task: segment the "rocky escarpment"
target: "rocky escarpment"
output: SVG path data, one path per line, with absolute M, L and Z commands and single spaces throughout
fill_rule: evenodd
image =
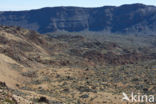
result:
M 70 7 L 64 7 L 44 8 L 36 10 L 25 11 L 13 12 L 1 12 L 0 15 L 0 24 L 3 25 L 9 25 L 18 26 L 37 31 L 41 33 L 45 33 L 57 31 L 62 30 L 72 32 L 86 31 L 84 30 L 90 31 L 94 31 L 98 32 L 101 31 L 105 31 L 113 33 L 132 33 L 144 33 L 153 34 L 156 30 L 156 7 L 152 6 L 149 6 L 141 4 L 133 4 L 131 5 L 123 5 L 119 7 L 111 6 L 107 6 L 96 8 L 90 8 Z

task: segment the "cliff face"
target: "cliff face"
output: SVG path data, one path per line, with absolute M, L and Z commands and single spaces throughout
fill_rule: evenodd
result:
M 8 25 L 19 26 L 30 29 L 35 30 L 41 33 L 53 32 L 59 30 L 63 30 L 71 32 L 77 32 L 86 30 L 93 31 L 109 31 L 113 33 L 134 33 L 138 32 L 145 33 L 156 32 L 156 7 L 152 6 L 149 6 L 141 4 L 133 4 L 131 5 L 125 5 L 118 7 L 109 6 L 96 8 L 90 8 L 70 7 L 65 7 L 45 8 L 40 9 L 36 10 L 26 11 L 13 12 L 15 11 L 9 12 L 1 12 L 0 15 L 0 24 L 3 25 Z

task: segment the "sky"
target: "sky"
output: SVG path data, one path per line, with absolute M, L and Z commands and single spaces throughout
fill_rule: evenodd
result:
M 108 5 L 115 6 L 119 6 L 124 4 L 141 3 L 149 5 L 155 5 L 156 7 L 156 0 L 0 0 L 0 11 L 14 11 L 25 10 L 36 9 L 45 7 L 49 7 L 64 6 L 70 6 L 87 7 L 93 7 L 108 6 Z

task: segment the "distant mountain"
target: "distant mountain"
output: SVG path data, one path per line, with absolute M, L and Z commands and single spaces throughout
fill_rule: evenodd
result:
M 123 5 L 118 7 L 112 6 L 107 6 L 96 8 L 92 8 L 70 7 L 62 7 L 44 8 L 36 10 L 24 11 L 14 11 L 0 12 L 0 23 L 1 25 L 14 26 L 19 26 L 25 28 L 30 29 L 43 33 L 53 32 L 59 30 L 63 30 L 71 32 L 88 31 L 97 31 L 95 32 L 103 31 L 107 31 L 113 33 L 146 33 L 151 34 L 156 32 L 156 8 L 155 6 L 151 6 L 140 4 L 133 4 L 129 5 Z

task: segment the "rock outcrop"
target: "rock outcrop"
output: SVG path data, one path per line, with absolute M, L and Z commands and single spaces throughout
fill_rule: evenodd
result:
M 15 12 L 13 11 L 1 12 L 0 15 L 0 24 L 2 25 L 15 26 L 19 26 L 24 28 L 31 29 L 37 31 L 41 33 L 45 33 L 63 30 L 64 31 L 74 32 L 85 31 L 91 31 L 98 32 L 103 31 L 113 33 L 119 33 L 123 34 L 128 33 L 132 34 L 136 33 L 149 34 L 154 34 L 155 31 L 156 33 L 156 7 L 140 4 L 133 4 L 131 5 L 123 5 L 118 7 L 112 6 L 107 6 L 96 8 L 92 8 L 70 7 L 55 7 L 51 8 L 49 7 L 36 10 L 24 11 Z

